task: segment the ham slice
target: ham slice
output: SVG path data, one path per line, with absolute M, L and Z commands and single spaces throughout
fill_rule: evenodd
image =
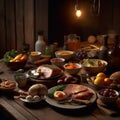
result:
M 64 92 L 68 95 L 74 94 L 88 90 L 89 89 L 85 86 L 76 84 L 68 84 L 66 88 L 65 87 Z
M 74 99 L 83 99 L 87 100 L 91 98 L 93 94 L 92 90 L 91 92 L 89 88 L 83 85 L 73 84 L 68 84 L 66 88 L 65 87 L 64 92 L 69 96 L 70 96 Z
M 80 99 L 89 100 L 92 96 L 93 94 L 94 93 L 89 90 L 87 90 L 76 94 L 73 94 L 72 97 L 74 99 Z
M 59 74 L 61 73 L 61 69 L 58 67 L 54 65 L 49 65 L 45 64 L 47 65 L 42 65 L 37 68 L 36 71 L 36 72 L 41 73 L 42 73 L 45 78 L 49 78 Z

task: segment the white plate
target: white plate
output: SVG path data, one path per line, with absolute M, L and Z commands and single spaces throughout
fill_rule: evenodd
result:
M 36 101 L 35 100 L 29 101 L 28 100 L 24 98 L 20 98 L 20 100 L 26 103 L 37 103 L 43 101 L 41 99 Z
M 51 98 L 48 96 L 46 96 L 46 102 L 51 105 L 58 108 L 67 109 L 79 109 L 83 108 L 88 107 L 88 105 L 80 104 L 82 105 L 78 104 L 68 104 L 70 103 L 66 104 L 61 104 L 57 102 L 59 101 L 54 100 L 56 99 Z M 87 86 L 89 90 L 91 90 L 93 93 L 93 95 L 90 100 L 91 104 L 95 102 L 97 97 L 97 96 L 94 90 Z M 54 91 L 56 86 L 53 87 L 48 90 L 48 94 L 53 92 Z
M 55 79 L 61 77 L 62 76 L 62 73 L 59 74 L 58 75 L 56 75 L 49 78 L 45 78 L 41 76 L 41 77 L 37 77 L 33 75 L 31 72 L 32 70 L 28 71 L 27 75 L 30 79 L 34 81 L 40 81 L 40 80 L 44 80 L 45 81 L 46 80 L 47 81 L 47 80 L 52 80 L 52 79 Z M 34 70 L 34 69 L 33 69 Z

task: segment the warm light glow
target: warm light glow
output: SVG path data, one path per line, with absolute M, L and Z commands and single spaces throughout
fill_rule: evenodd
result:
M 76 13 L 75 13 L 77 17 L 80 17 L 82 13 L 81 10 L 76 10 Z

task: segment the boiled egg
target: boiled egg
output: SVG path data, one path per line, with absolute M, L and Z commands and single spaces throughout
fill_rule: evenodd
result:
M 40 96 L 36 95 L 34 97 L 33 95 L 33 99 L 36 101 L 39 101 L 40 100 Z
M 67 96 L 65 92 L 61 91 L 55 91 L 54 94 L 54 98 L 57 100 L 62 100 L 66 98 Z
M 26 100 L 31 101 L 33 100 L 33 97 L 31 95 L 27 95 L 26 98 Z

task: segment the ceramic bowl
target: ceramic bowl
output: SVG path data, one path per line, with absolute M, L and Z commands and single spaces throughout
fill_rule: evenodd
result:
M 53 58 L 49 60 L 51 61 L 50 62 L 54 65 L 59 66 L 57 67 L 62 67 L 64 64 L 65 63 L 65 59 L 63 58 Z
M 81 65 L 77 63 L 65 63 L 67 64 L 63 64 L 65 65 L 63 66 L 66 72 L 67 72 L 72 75 L 73 75 L 77 74 L 80 70 L 81 69 Z
M 97 92 L 97 94 L 98 98 L 104 103 L 106 104 L 115 103 L 119 96 L 119 92 L 113 89 L 109 88 L 105 88 L 100 90 Z
M 30 53 L 29 58 L 31 62 L 34 62 L 40 59 L 41 57 L 41 52 L 37 52 L 33 51 L 31 52 Z
M 58 58 L 64 58 L 66 61 L 71 59 L 74 55 L 74 51 L 64 50 L 60 50 L 55 52 L 55 56 Z

